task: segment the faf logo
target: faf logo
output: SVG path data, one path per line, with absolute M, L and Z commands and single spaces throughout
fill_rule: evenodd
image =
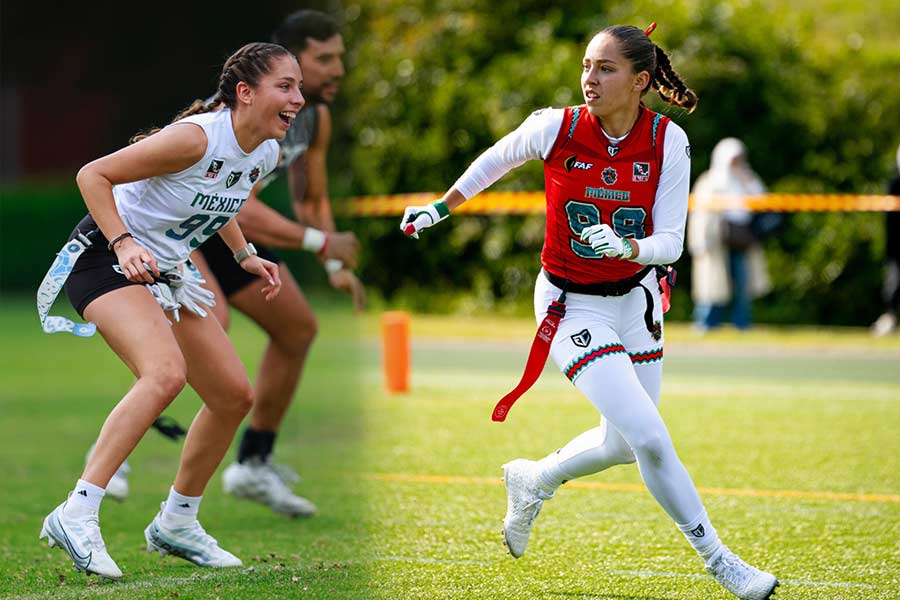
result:
M 573 169 L 586 170 L 590 170 L 594 165 L 594 163 L 589 163 L 577 160 L 577 155 L 571 155 L 564 160 L 563 164 L 566 171 L 569 172 Z
M 650 175 L 650 164 L 643 162 L 633 162 L 633 182 L 644 182 L 649 181 Z
M 606 185 L 612 185 L 616 183 L 617 179 L 617 174 L 616 170 L 612 167 L 606 167 L 601 174 L 603 180 Z
M 214 158 L 210 164 L 205 174 L 205 178 L 216 179 L 224 163 L 224 159 L 216 159 Z
M 260 167 L 257 165 L 249 172 L 248 177 L 251 184 L 254 184 L 258 178 L 260 174 Z
M 233 186 L 240 178 L 243 172 L 241 171 L 232 171 L 226 180 L 226 187 L 229 188 Z

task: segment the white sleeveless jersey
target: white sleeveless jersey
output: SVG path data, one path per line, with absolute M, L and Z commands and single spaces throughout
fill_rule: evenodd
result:
M 192 123 L 202 127 L 207 137 L 207 149 L 201 160 L 183 171 L 154 177 L 112 187 L 116 205 L 126 227 L 138 243 L 149 249 L 156 258 L 160 270 L 169 270 L 186 261 L 191 252 L 231 220 L 246 201 L 255 183 L 275 168 L 278 161 L 279 146 L 275 140 L 267 140 L 248 154 L 241 149 L 234 134 L 230 110 L 224 110 L 185 117 L 176 123 Z

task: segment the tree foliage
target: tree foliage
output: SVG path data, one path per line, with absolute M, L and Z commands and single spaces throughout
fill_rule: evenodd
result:
M 349 6 L 351 65 L 337 117 L 344 164 L 337 189 L 356 194 L 445 191 L 477 155 L 539 107 L 580 104 L 580 59 L 591 34 L 613 23 L 660 24 L 652 38 L 667 51 L 676 69 L 701 98 L 698 109 L 690 116 L 648 94 L 647 105 L 672 117 L 687 131 L 692 143 L 694 177 L 707 167 L 711 149 L 722 136 L 737 136 L 748 144 L 751 162 L 773 191 L 881 193 L 891 170 L 900 131 L 884 129 L 890 115 L 900 114 L 900 89 L 888 74 L 900 71 L 900 48 L 892 43 L 891 8 L 886 0 L 876 0 L 863 7 L 826 1 L 835 12 L 822 11 L 822 3 L 780 3 L 773 0 L 645 0 L 604 4 L 576 2 L 549 8 L 544 2 L 501 0 L 361 0 Z M 389 297 L 422 307 L 513 305 L 527 306 L 542 239 L 541 218 L 452 218 L 414 243 L 401 238 L 395 220 L 367 220 L 357 225 L 367 244 L 362 276 Z M 764 320 L 861 324 L 876 312 L 883 242 L 882 214 L 799 214 L 789 219 L 786 228 L 766 245 L 776 291 L 757 308 Z M 541 189 L 541 164 L 532 163 L 508 175 L 492 189 Z M 678 265 L 689 270 L 685 256 Z

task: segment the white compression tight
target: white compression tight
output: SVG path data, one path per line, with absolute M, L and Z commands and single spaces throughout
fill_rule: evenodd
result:
M 582 433 L 557 452 L 540 461 L 542 487 L 555 489 L 564 481 L 599 472 L 615 465 L 637 462 L 641 475 L 651 494 L 685 534 L 693 546 L 701 552 L 717 542 L 717 536 L 707 517 L 695 486 L 676 453 L 670 436 L 657 408 L 661 384 L 662 362 L 633 366 L 626 354 L 605 356 L 589 367 L 577 378 L 575 385 L 603 415 L 601 426 Z

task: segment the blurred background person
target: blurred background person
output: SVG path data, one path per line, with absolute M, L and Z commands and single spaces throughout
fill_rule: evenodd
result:
M 886 231 L 885 264 L 884 279 L 882 292 L 883 312 L 873 324 L 870 331 L 877 337 L 881 337 L 896 331 L 898 322 L 898 308 L 900 308 L 900 212 L 887 212 L 885 223 Z M 900 196 L 900 146 L 898 146 L 896 158 L 897 160 L 898 174 L 890 181 L 887 194 Z
M 274 302 L 265 302 L 259 290 L 266 283 L 237 269 L 228 249 L 213 238 L 191 255 L 219 301 L 213 312 L 227 330 L 229 323 L 229 304 L 249 317 L 267 333 L 269 339 L 255 381 L 256 401 L 238 447 L 237 460 L 223 471 L 224 492 L 264 504 L 277 513 L 292 517 L 313 515 L 317 508 L 311 501 L 294 493 L 292 487 L 300 478 L 288 465 L 273 465 L 270 461 L 276 438 L 298 386 L 304 364 L 318 328 L 316 317 L 294 276 L 273 249 L 308 250 L 317 253 L 323 263 L 331 286 L 350 295 L 357 311 L 365 305 L 365 290 L 351 269 L 355 266 L 359 244 L 353 232 L 337 232 L 330 205 L 326 161 L 332 126 L 329 106 L 339 91 L 345 72 L 343 62 L 345 47 L 337 20 L 320 11 L 299 10 L 286 17 L 271 36 L 274 42 L 289 49 L 301 65 L 306 105 L 300 110 L 280 144 L 280 161 L 274 172 L 259 179 L 245 206 L 239 223 L 262 256 L 278 264 L 283 285 L 281 294 Z M 258 193 L 276 178 L 287 177 L 293 220 L 258 199 Z
M 726 312 L 731 308 L 730 320 L 739 329 L 747 329 L 752 325 L 751 300 L 767 293 L 771 287 L 757 229 L 754 225 L 754 214 L 747 208 L 746 197 L 766 193 L 765 185 L 748 164 L 746 146 L 737 138 L 724 138 L 716 145 L 712 153 L 710 168 L 698 177 L 693 190 L 695 206 L 688 223 L 688 247 L 692 257 L 692 295 L 695 303 L 694 322 L 697 328 L 704 331 L 719 326 L 726 317 Z M 717 199 L 727 202 L 727 210 L 715 210 Z

